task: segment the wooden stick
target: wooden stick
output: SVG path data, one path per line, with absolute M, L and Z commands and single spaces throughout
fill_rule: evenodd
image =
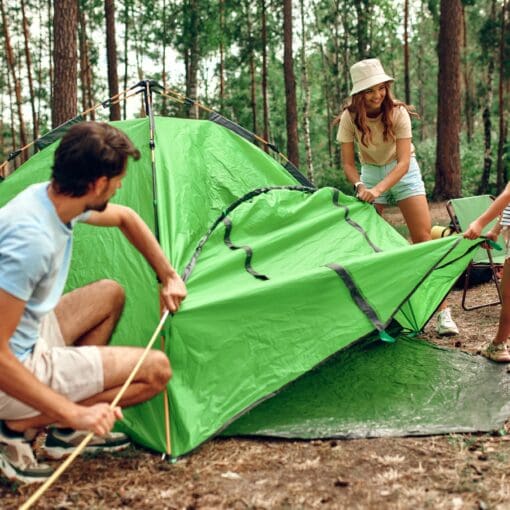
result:
M 20 508 L 20 510 L 28 510 L 60 476 L 64 471 L 84 449 L 93 437 L 94 433 L 90 432 L 76 448 L 73 452 L 55 471 L 30 497 Z M 134 368 L 110 405 L 111 409 L 115 408 L 134 378 L 140 367 L 145 360 L 149 352 L 160 332 L 169 314 L 169 310 L 166 310 L 144 351 Z

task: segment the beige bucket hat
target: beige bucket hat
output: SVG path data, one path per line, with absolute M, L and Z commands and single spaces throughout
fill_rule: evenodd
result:
M 380 83 L 390 81 L 394 81 L 394 78 L 386 74 L 379 60 L 375 58 L 362 60 L 351 66 L 350 71 L 353 87 L 351 92 L 351 96 Z

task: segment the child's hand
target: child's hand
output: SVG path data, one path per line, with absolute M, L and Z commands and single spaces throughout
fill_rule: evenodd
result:
M 475 239 L 479 237 L 481 233 L 483 227 L 482 226 L 478 220 L 474 220 L 470 225 L 468 229 L 464 232 L 463 236 L 468 239 Z

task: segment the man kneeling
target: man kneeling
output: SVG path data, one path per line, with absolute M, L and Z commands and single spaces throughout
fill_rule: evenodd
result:
M 148 400 L 164 389 L 171 376 L 170 364 L 165 354 L 156 350 L 151 351 L 116 408 L 112 409 L 108 406 L 122 386 L 142 354 L 143 349 L 131 347 L 112 347 L 107 345 L 124 307 L 124 290 L 112 280 L 102 280 L 62 295 L 71 259 L 73 227 L 77 221 L 104 227 L 118 227 L 132 244 L 139 250 L 156 272 L 162 284 L 162 298 L 169 311 L 176 312 L 186 295 L 185 285 L 168 261 L 150 230 L 131 208 L 107 203 L 119 187 L 125 175 L 128 157 L 139 159 L 140 154 L 126 135 L 106 123 L 84 122 L 73 126 L 65 135 L 56 151 L 51 181 L 30 186 L 0 209 L 0 421 L 0 469 L 9 478 L 27 482 L 44 480 L 53 470 L 47 465 L 37 463 L 29 441 L 34 432 L 51 424 L 43 450 L 49 458 L 57 459 L 69 454 L 88 432 L 95 433 L 88 449 L 120 450 L 130 443 L 124 434 L 110 432 L 116 420 L 122 418 L 121 408 Z

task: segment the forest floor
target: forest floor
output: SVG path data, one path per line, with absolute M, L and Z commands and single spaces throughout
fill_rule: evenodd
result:
M 211 440 L 191 454 L 174 464 L 161 460 L 162 456 L 134 447 L 120 454 L 78 458 L 33 508 L 58 509 L 272 509 L 302 509 L 313 508 L 336 509 L 510 509 L 510 426 L 506 425 L 507 434 L 456 434 L 424 437 L 353 440 L 324 440 L 302 441 L 236 438 Z M 451 291 L 449 302 L 462 334 L 445 339 L 436 338 L 433 319 L 425 329 L 424 336 L 429 340 L 442 346 L 474 353 L 495 333 L 499 310 L 498 306 L 464 313 L 460 307 L 461 291 Z M 17 485 L 0 480 L 0 508 L 15 508 L 25 501 L 36 487 Z M 433 224 L 448 225 L 444 204 L 432 204 Z M 472 290 L 474 298 L 487 298 L 492 292 L 491 286 L 485 283 Z M 401 222 L 399 214 L 391 210 L 386 218 L 395 224 Z

